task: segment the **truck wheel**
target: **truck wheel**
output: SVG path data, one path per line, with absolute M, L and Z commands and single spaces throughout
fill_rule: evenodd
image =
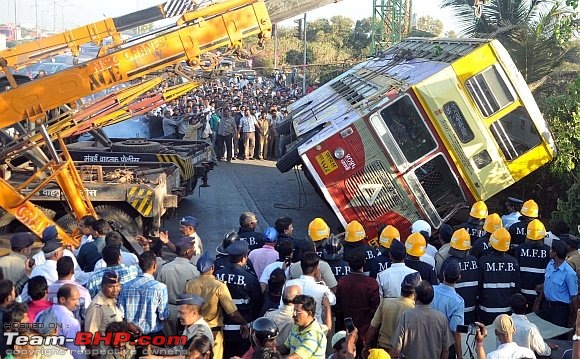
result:
M 143 234 L 143 224 L 142 219 L 139 215 L 135 216 L 127 211 L 121 208 L 113 206 L 107 205 L 100 205 L 95 207 L 95 210 L 100 218 L 105 220 L 114 222 L 114 224 L 121 227 L 134 236 Z
M 287 172 L 293 168 L 296 164 L 302 163 L 298 151 L 298 146 L 304 141 L 296 141 L 289 146 L 291 146 L 283 156 L 277 161 L 276 166 L 281 173 Z
M 130 139 L 119 142 L 111 143 L 111 148 L 113 152 L 118 152 L 141 153 L 150 153 L 159 152 L 163 149 L 163 145 L 157 142 L 141 139 Z
M 0 234 L 12 234 L 22 232 L 29 232 L 30 230 L 13 216 L 13 215 L 7 212 L 3 212 L 3 213 L 0 217 Z M 38 206 L 38 207 L 48 218 L 53 219 L 56 213 L 55 211 L 50 209 Z

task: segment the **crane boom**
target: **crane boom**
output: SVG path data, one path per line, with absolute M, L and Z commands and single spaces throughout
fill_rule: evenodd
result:
M 56 73 L 21 85 L 0 94 L 0 127 L 8 127 L 21 120 L 38 120 L 49 110 L 121 83 L 133 80 L 153 72 L 184 61 L 199 63 L 199 55 L 223 47 L 240 47 L 242 38 L 257 35 L 263 40 L 271 35 L 271 24 L 264 3 L 256 0 L 234 0 L 216 4 L 194 11 L 185 13 L 177 23 L 177 29 L 101 57 L 86 62 Z

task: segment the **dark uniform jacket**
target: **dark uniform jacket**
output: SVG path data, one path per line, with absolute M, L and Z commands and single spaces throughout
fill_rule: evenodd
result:
M 485 255 L 488 250 L 490 247 L 489 243 L 489 239 L 491 235 L 490 233 L 485 232 L 485 235 L 479 238 L 474 242 L 472 240 L 472 246 L 470 250 L 470 255 L 472 255 L 479 259 L 480 258 L 484 255 Z
M 470 218 L 467 222 L 463 223 L 460 227 L 466 229 L 470 235 L 471 240 L 472 244 L 474 242 L 479 238 L 485 235 L 486 233 L 483 229 L 483 221 L 477 220 L 479 219 Z
M 491 324 L 497 315 L 509 313 L 510 309 L 509 298 L 514 294 L 520 292 L 520 271 L 519 266 L 515 258 L 507 254 L 490 249 L 488 253 L 480 258 L 479 263 L 479 317 L 480 321 L 487 325 Z
M 384 270 L 391 266 L 391 261 L 388 253 L 388 249 L 380 252 L 381 253 L 369 261 L 370 269 L 369 277 L 376 279 L 377 275 Z
M 526 238 L 528 224 L 531 222 L 532 218 L 521 216 L 520 221 L 513 224 L 509 227 L 509 232 L 511 236 L 511 240 L 510 244 L 512 248 L 513 248 L 524 243 Z
M 262 233 L 254 231 L 253 230 L 240 227 L 238 233 L 239 237 L 247 242 L 248 242 L 250 252 L 251 251 L 262 247 L 264 243 L 264 238 Z
M 514 257 L 518 262 L 520 269 L 521 292 L 526 298 L 528 304 L 528 308 L 531 310 L 537 296 L 535 289 L 537 285 L 544 283 L 546 268 L 550 260 L 550 247 L 541 241 L 535 242 L 527 241 L 514 249 Z
M 373 247 L 367 244 L 360 242 L 351 243 L 347 241 L 344 245 L 344 253 L 343 257 L 348 258 L 349 253 L 356 250 L 362 250 L 365 254 L 366 262 L 363 268 L 364 272 L 371 272 L 371 266 L 370 261 L 378 255 L 377 250 Z
M 443 282 L 443 272 L 448 262 L 453 259 L 457 261 L 461 270 L 461 278 L 456 282 L 455 287 L 456 292 L 464 299 L 465 306 L 464 323 L 468 324 L 475 322 L 476 316 L 475 318 L 478 290 L 478 280 L 479 276 L 478 265 L 478 259 L 472 255 L 468 255 L 464 258 L 456 257 L 451 254 L 442 264 L 439 276 L 440 281 Z
M 417 271 L 421 275 L 421 279 L 429 281 L 433 285 L 437 285 L 438 283 L 437 275 L 436 275 L 434 267 L 427 263 L 423 262 L 418 259 L 405 258 L 404 262 L 406 266 Z
M 330 267 L 333 274 L 337 281 L 344 276 L 349 274 L 350 272 L 350 267 L 348 263 L 341 256 L 341 258 L 330 260 L 325 260 L 328 264 Z

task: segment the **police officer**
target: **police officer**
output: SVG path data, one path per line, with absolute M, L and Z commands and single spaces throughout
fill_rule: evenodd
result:
M 376 249 L 369 245 L 364 243 L 366 237 L 366 233 L 362 225 L 358 221 L 354 220 L 347 224 L 345 232 L 344 257 L 347 258 L 350 252 L 357 250 L 361 250 L 365 253 L 365 257 L 366 261 L 363 270 L 366 272 L 370 272 L 371 268 L 370 265 L 370 261 L 378 255 Z
M 502 224 L 501 219 L 497 213 L 492 213 L 487 216 L 485 220 L 483 228 L 485 232 L 483 236 L 472 242 L 472 246 L 469 253 L 479 259 L 489 248 L 489 239 L 492 233 L 496 231 L 497 229 L 502 228 Z
M 340 238 L 336 236 L 332 236 L 325 241 L 325 245 L 323 249 L 322 255 L 322 259 L 327 262 L 337 282 L 341 277 L 342 277 L 350 273 L 350 267 L 348 263 L 344 260 L 343 253 L 343 247 Z
M 526 238 L 524 243 L 515 248 L 514 258 L 518 261 L 520 267 L 521 293 L 525 296 L 527 303 L 531 303 L 528 307 L 530 311 L 537 296 L 536 287 L 544 282 L 544 276 L 545 270 L 550 260 L 550 247 L 543 242 L 546 235 L 546 229 L 542 222 L 535 218 L 528 224 Z
M 250 251 L 257 248 L 261 248 L 264 243 L 263 234 L 257 230 L 257 219 L 255 214 L 251 212 L 245 212 L 241 214 L 239 221 L 240 227 L 238 233 L 239 237 L 247 242 L 249 246 Z
M 314 243 L 316 248 L 316 252 L 321 259 L 326 240 L 330 237 L 330 228 L 322 218 L 316 218 L 311 221 L 308 227 L 308 236 Z
M 421 256 L 425 255 L 426 251 L 426 238 L 420 233 L 412 233 L 407 239 L 405 243 L 406 253 L 405 264 L 406 266 L 419 272 L 423 280 L 429 281 L 432 285 L 436 285 L 439 283 L 433 266 L 420 260 Z
M 521 216 L 519 217 L 519 221 L 515 223 L 509 227 L 509 231 L 511 236 L 511 245 L 514 249 L 515 246 L 523 244 L 525 242 L 527 231 L 527 226 L 533 219 L 538 218 L 539 212 L 539 208 L 536 202 L 530 199 L 525 202 L 522 206 L 521 211 Z
M 504 204 L 505 214 L 501 216 L 502 226 L 509 229 L 511 225 L 519 221 L 521 214 L 519 211 L 522 206 L 523 201 L 519 199 L 511 197 L 508 197 Z
M 216 278 L 226 283 L 231 295 L 233 301 L 236 305 L 239 312 L 248 323 L 254 320 L 259 314 L 263 300 L 262 292 L 257 278 L 244 268 L 249 251 L 249 246 L 247 242 L 243 241 L 237 241 L 226 248 L 230 262 L 223 268 L 215 272 Z M 248 349 L 250 344 L 248 340 L 243 338 L 240 331 L 240 325 L 226 317 L 224 321 L 223 334 L 224 332 L 224 358 L 229 358 L 233 356 L 242 356 Z
M 461 271 L 461 277 L 455 284 L 456 291 L 464 300 L 465 306 L 464 313 L 464 323 L 474 323 L 476 319 L 476 306 L 478 291 L 478 259 L 469 253 L 471 239 L 466 229 L 462 228 L 455 231 L 452 236 L 450 242 L 449 257 L 443 261 L 439 275 L 440 280 L 443 281 L 443 273 L 448 263 L 452 260 L 457 262 Z
M 105 271 L 102 278 L 101 289 L 97 295 L 92 300 L 86 312 L 84 326 L 84 330 L 93 334 L 99 332 L 104 335 L 108 324 L 112 322 L 118 322 L 122 321 L 124 316 L 122 310 L 117 307 L 117 299 L 120 292 L 121 286 L 118 274 L 113 271 Z M 95 349 L 105 349 L 105 345 L 100 343 Z
M 483 227 L 484 221 L 488 214 L 488 209 L 486 204 L 482 201 L 476 201 L 471 208 L 468 221 L 460 225 L 460 228 L 465 228 L 468 232 L 471 238 L 471 241 L 474 242 L 485 234 Z
M 516 260 L 507 253 L 510 247 L 510 236 L 508 231 L 504 228 L 500 228 L 492 234 L 489 241 L 490 247 L 487 253 L 480 258 L 479 263 L 479 321 L 486 325 L 490 325 L 498 315 L 510 312 L 509 298 L 514 294 L 520 292 L 520 273 L 519 266 Z
M 389 250 L 393 240 L 397 240 L 400 241 L 400 234 L 397 228 L 391 225 L 387 225 L 381 232 L 379 238 L 379 255 L 374 258 L 370 260 L 370 265 L 371 269 L 369 275 L 371 277 L 376 279 L 378 273 L 390 267 L 391 263 Z
M 185 293 L 195 294 L 206 300 L 206 304 L 201 309 L 201 313 L 204 319 L 211 328 L 214 339 L 213 353 L 215 358 L 224 358 L 223 351 L 223 339 L 222 326 L 224 322 L 224 313 L 226 314 L 229 322 L 234 322 L 241 325 L 242 334 L 247 333 L 248 327 L 247 320 L 240 313 L 235 303 L 234 303 L 227 285 L 214 277 L 214 261 L 209 252 L 205 252 L 198 260 L 196 267 L 200 273 L 200 276 L 187 282 L 185 286 Z
M 537 314 L 542 318 L 558 326 L 567 327 L 570 317 L 570 305 L 578 305 L 578 280 L 575 272 L 569 264 L 565 260 L 568 249 L 566 243 L 560 239 L 552 242 L 551 259 L 546 269 L 545 280 L 542 291 L 544 299 L 541 305 L 541 309 Z
M 208 324 L 201 315 L 201 307 L 206 303 L 205 299 L 197 295 L 191 294 L 180 294 L 176 300 L 178 307 L 178 314 L 180 323 L 183 328 L 182 335 L 186 337 L 186 342 L 180 349 L 188 350 L 194 338 L 198 335 L 206 335 L 210 340 L 213 346 L 214 341 L 212 332 Z

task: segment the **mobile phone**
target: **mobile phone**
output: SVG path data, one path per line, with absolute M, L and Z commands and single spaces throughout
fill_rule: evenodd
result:
M 35 264 L 35 259 L 31 257 L 28 258 L 29 264 L 29 266 L 32 268 Z
M 462 325 L 457 325 L 456 330 L 457 332 L 472 335 L 476 335 L 477 333 L 478 326 L 477 325 L 473 323 L 474 324 Z
M 347 333 L 348 332 L 352 332 L 355 328 L 352 318 L 353 317 L 348 317 L 344 319 L 344 321 Z

